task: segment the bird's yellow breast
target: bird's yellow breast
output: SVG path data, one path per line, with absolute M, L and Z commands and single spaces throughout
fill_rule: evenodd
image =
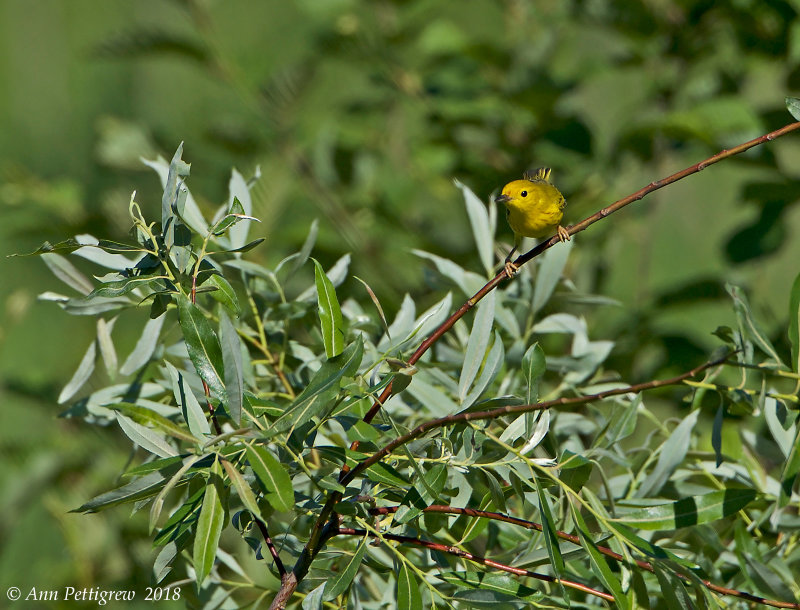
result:
M 507 197 L 504 202 L 507 208 L 507 220 L 515 235 L 536 238 L 541 238 L 551 235 L 562 222 L 565 199 L 558 189 L 548 182 L 540 180 L 531 181 L 523 179 L 510 182 L 503 189 L 501 194 Z

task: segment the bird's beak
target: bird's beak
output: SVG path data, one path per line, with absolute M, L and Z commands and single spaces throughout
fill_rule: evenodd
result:
M 501 204 L 505 204 L 511 200 L 510 196 L 503 194 L 499 195 L 495 197 L 495 202 Z

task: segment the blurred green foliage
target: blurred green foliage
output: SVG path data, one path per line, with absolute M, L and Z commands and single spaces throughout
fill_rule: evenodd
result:
M 473 1 L 454 3 L 443 0 L 246 2 L 239 0 L 145 0 L 98 9 L 90 0 L 32 3 L 0 0 L 0 131 L 1 254 L 29 251 L 42 242 L 84 232 L 121 240 L 129 228 L 125 207 L 133 189 L 154 217 L 162 190 L 138 157 L 168 156 L 183 139 L 188 158 L 203 169 L 191 185 L 204 211 L 214 210 L 225 197 L 231 165 L 250 178 L 260 166 L 261 177 L 252 193 L 266 244 L 252 254 L 271 266 L 298 247 L 315 217 L 321 221 L 316 254 L 325 266 L 347 251 L 353 254 L 352 274 L 365 278 L 392 315 L 407 291 L 420 301 L 437 299 L 442 287 L 410 249 L 420 248 L 446 256 L 475 271 L 480 269 L 454 176 L 484 197 L 526 169 L 547 163 L 569 203 L 566 220 L 571 223 L 620 197 L 722 149 L 788 122 L 782 99 L 800 90 L 800 23 L 797 3 L 777 0 L 681 1 Z M 800 145 L 792 135 L 663 190 L 577 237 L 566 274 L 580 292 L 606 295 L 623 305 L 585 311 L 594 336 L 618 339 L 609 364 L 632 382 L 677 369 L 702 357 L 716 340 L 710 334 L 718 325 L 734 323 L 724 281 L 745 286 L 777 349 L 788 350 L 784 312 L 800 253 L 798 212 Z M 55 418 L 54 400 L 95 330 L 88 320 L 64 325 L 60 315 L 34 297 L 51 286 L 40 260 L 1 259 L 0 360 L 4 470 L 0 488 L 16 516 L 0 530 L 1 566 L 18 564 L 20 548 L 37 554 L 44 574 L 67 559 L 74 572 L 59 572 L 64 583 L 147 582 L 148 552 L 143 523 L 119 513 L 97 521 L 64 513 L 100 488 L 127 457 L 114 452 L 112 439 Z M 109 562 L 89 546 L 94 538 L 108 549 Z M 101 464 L 86 463 L 95 452 L 110 456 Z M 125 346 L 124 317 L 116 331 Z

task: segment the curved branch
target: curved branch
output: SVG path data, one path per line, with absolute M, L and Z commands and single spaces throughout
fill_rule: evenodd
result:
M 542 581 L 556 584 L 596 596 L 611 602 L 615 601 L 613 596 L 576 582 L 530 571 L 526 569 L 513 567 L 481 556 L 475 555 L 457 547 L 428 541 L 412 537 L 386 533 L 380 535 L 385 539 L 404 544 L 408 544 L 456 556 L 476 563 L 520 576 L 527 576 Z M 377 535 L 364 529 L 350 528 L 338 528 L 333 535 L 345 535 L 378 537 Z

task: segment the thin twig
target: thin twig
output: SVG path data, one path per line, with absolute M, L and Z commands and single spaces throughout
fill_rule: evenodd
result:
M 432 505 L 422 509 L 425 512 L 466 515 L 471 517 L 484 518 L 512 524 L 536 531 L 543 532 L 543 526 L 538 523 L 500 513 L 469 508 L 461 508 L 444 505 Z M 736 589 L 732 589 L 717 585 L 708 580 L 700 579 L 706 588 L 717 593 L 730 596 L 773 607 L 784 608 L 800 609 L 800 603 L 771 600 Z M 596 545 L 597 550 L 602 554 L 617 561 L 626 562 L 625 557 L 607 547 Z M 555 535 L 559 538 L 582 547 L 580 537 L 556 529 Z M 391 507 L 375 507 L 368 510 L 370 515 L 381 515 L 394 514 L 399 507 L 393 506 Z M 650 562 L 634 559 L 634 563 L 640 568 L 653 573 L 654 569 Z M 676 576 L 689 583 L 694 582 L 690 578 L 683 574 L 677 572 Z M 387 534 L 382 535 L 388 538 Z
M 396 438 L 372 455 L 359 463 L 340 479 L 342 485 L 346 485 L 357 475 L 388 455 L 395 449 L 433 429 L 471 421 L 496 419 L 504 415 L 515 415 L 548 409 L 558 406 L 572 406 L 585 404 L 610 397 L 632 393 L 637 394 L 650 389 L 679 384 L 705 370 L 723 363 L 729 358 L 730 353 L 725 356 L 705 363 L 677 376 L 668 379 L 651 381 L 588 395 L 572 397 L 564 397 L 539 403 L 519 405 L 508 405 L 484 411 L 463 412 L 424 422 L 409 432 Z
M 266 525 L 258 516 L 254 515 L 254 520 L 262 535 L 269 551 L 272 556 L 281 579 L 283 579 L 287 572 L 271 539 Z
M 724 159 L 743 152 L 753 147 L 778 138 L 800 128 L 800 122 L 795 122 L 730 149 L 721 152 L 703 161 L 659 181 L 654 182 L 633 194 L 610 205 L 568 229 L 570 235 L 583 231 L 592 224 L 607 217 L 614 212 L 656 190 L 662 188 Z M 270 609 L 284 608 L 299 582 L 304 578 L 321 547 L 323 526 L 331 519 L 334 505 L 342 498 L 341 492 L 333 491 L 322 508 L 311 530 L 309 538 L 292 572 L 282 582 L 281 588 L 271 604 Z M 505 268 L 468 300 L 423 342 L 409 360 L 409 365 L 413 364 L 470 309 L 507 277 Z M 559 242 L 558 237 L 554 236 L 513 261 L 519 267 Z M 372 420 L 392 393 L 392 385 L 390 381 L 363 419 L 367 424 Z M 346 464 L 342 468 L 340 478 L 344 479 L 350 472 Z
M 387 540 L 417 546 L 431 550 L 456 556 L 483 565 L 520 576 L 526 576 L 546 582 L 559 584 L 565 587 L 584 592 L 612 602 L 614 601 L 613 596 L 576 582 L 538 573 L 522 568 L 513 567 L 469 552 L 454 546 L 431 542 L 413 537 L 386 533 L 380 535 Z M 353 528 L 340 528 L 333 532 L 334 535 L 345 535 L 379 537 L 374 533 L 363 529 Z

